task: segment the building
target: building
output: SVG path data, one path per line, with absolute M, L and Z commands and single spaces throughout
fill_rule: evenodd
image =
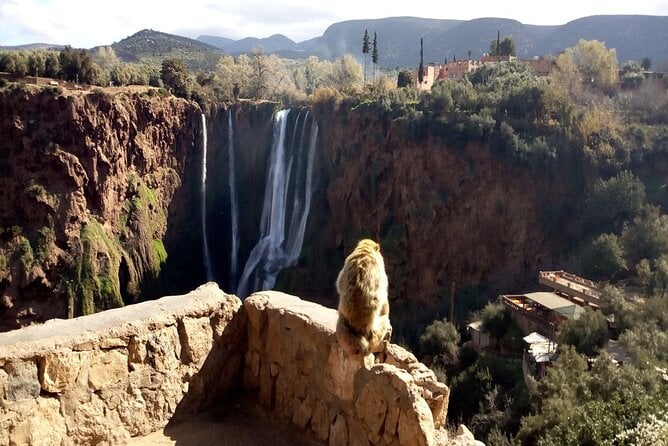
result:
M 471 336 L 470 347 L 477 351 L 482 351 L 490 346 L 490 335 L 482 330 L 483 321 L 475 321 L 467 324 L 467 330 L 470 336 Z
M 595 309 L 599 309 L 603 304 L 601 297 L 601 290 L 597 283 L 590 280 L 582 278 L 574 274 L 561 270 L 557 271 L 539 271 L 539 284 L 543 285 L 559 293 L 569 300 L 580 305 L 589 306 Z
M 578 319 L 584 311 L 583 307 L 553 292 L 535 292 L 519 295 L 502 295 L 502 303 L 510 312 L 511 316 L 523 333 L 538 332 L 552 340 L 560 324 L 567 319 Z
M 547 368 L 556 358 L 557 344 L 536 332 L 533 332 L 523 338 L 524 342 L 527 344 L 523 355 L 523 369 L 525 380 L 529 386 L 528 376 L 540 379 L 544 376 Z
M 435 82 L 442 79 L 447 79 L 459 81 L 463 80 L 465 76 L 477 70 L 485 64 L 491 64 L 514 61 L 519 59 L 514 56 L 498 56 L 485 55 L 478 61 L 470 59 L 462 60 L 454 60 L 444 64 L 430 63 L 424 68 L 423 77 L 423 81 L 419 82 L 418 70 L 416 70 L 416 86 L 419 90 L 426 91 L 430 90 Z M 546 76 L 550 73 L 554 66 L 554 61 L 551 59 L 535 58 L 526 60 L 519 60 L 531 68 L 536 76 Z

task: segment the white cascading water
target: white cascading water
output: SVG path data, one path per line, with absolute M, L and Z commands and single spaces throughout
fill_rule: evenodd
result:
M 301 251 L 311 201 L 314 164 L 318 127 L 316 123 L 312 122 L 305 168 L 303 158 L 307 113 L 302 122 L 302 131 L 298 139 L 295 127 L 290 147 L 286 147 L 286 131 L 290 110 L 281 110 L 275 116 L 271 154 L 264 199 L 259 241 L 250 253 L 237 289 L 237 295 L 244 297 L 256 290 L 273 288 L 278 271 L 295 264 Z M 294 126 L 299 124 L 300 120 L 298 115 Z
M 201 114 L 202 126 L 202 144 L 203 148 L 202 167 L 202 176 L 201 189 L 202 199 L 201 212 L 203 241 L 203 250 L 207 281 L 213 280 L 213 275 L 211 267 L 210 255 L 208 241 L 206 215 L 207 212 L 206 207 L 206 191 L 207 169 L 207 135 L 206 118 L 204 113 Z
M 238 208 L 236 190 L 235 170 L 234 139 L 232 109 L 228 109 L 228 153 L 229 173 L 228 178 L 229 182 L 230 194 L 231 238 L 230 267 L 230 283 L 234 284 L 236 280 L 237 270 L 237 262 L 239 246 L 238 223 Z

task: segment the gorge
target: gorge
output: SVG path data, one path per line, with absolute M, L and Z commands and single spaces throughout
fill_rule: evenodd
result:
M 186 292 L 212 277 L 224 290 L 243 296 L 256 289 L 275 288 L 332 306 L 335 302 L 334 280 L 346 253 L 362 236 L 380 240 L 390 280 L 391 303 L 399 337 L 410 339 L 418 327 L 443 314 L 452 281 L 458 286 L 458 317 L 463 318 L 472 289 L 492 299 L 499 290 L 515 291 L 533 280 L 538 269 L 554 267 L 561 260 L 561 243 L 575 223 L 567 218 L 550 218 L 552 209 L 573 208 L 574 193 L 590 180 L 591 166 L 566 157 L 536 170 L 499 155 L 490 144 L 478 139 L 464 140 L 381 113 L 369 106 L 326 101 L 304 108 L 279 110 L 277 103 L 248 101 L 205 107 L 178 98 L 126 91 L 58 92 L 26 86 L 2 90 L 1 108 L 0 249 L 1 330 L 5 330 L 56 317 L 80 315 L 169 294 Z M 549 224 L 560 225 L 562 235 L 549 234 Z

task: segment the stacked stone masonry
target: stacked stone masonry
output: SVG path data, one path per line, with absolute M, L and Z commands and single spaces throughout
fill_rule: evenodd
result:
M 0 445 L 26 445 L 123 444 L 131 437 L 145 435 L 216 405 L 242 390 L 255 396 L 278 419 L 296 426 L 310 437 L 329 445 L 456 445 L 474 444 L 473 436 L 464 428 L 450 439 L 445 429 L 449 389 L 437 381 L 433 373 L 410 353 L 392 344 L 382 356 L 345 357 L 335 339 L 336 311 L 280 292 L 255 293 L 242 304 L 237 297 L 226 294 L 211 282 L 186 295 L 168 297 L 71 320 L 55 320 L 0 335 Z
M 25 445 L 124 444 L 129 437 L 147 434 L 164 427 L 172 418 L 196 413 L 207 405 L 210 394 L 221 398 L 238 386 L 243 354 L 244 325 L 232 321 L 241 307 L 240 299 L 225 294 L 212 282 L 185 296 L 172 296 L 71 320 L 51 320 L 44 324 L 0 334 L 0 445 Z

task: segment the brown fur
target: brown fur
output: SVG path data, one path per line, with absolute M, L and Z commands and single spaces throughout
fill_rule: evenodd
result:
M 360 241 L 355 249 L 346 259 L 344 265 L 339 274 L 336 284 L 339 300 L 338 310 L 339 314 L 336 331 L 337 339 L 342 348 L 349 354 L 364 354 L 382 351 L 390 337 L 392 328 L 389 321 L 388 282 L 383 260 L 378 243 L 368 239 Z

